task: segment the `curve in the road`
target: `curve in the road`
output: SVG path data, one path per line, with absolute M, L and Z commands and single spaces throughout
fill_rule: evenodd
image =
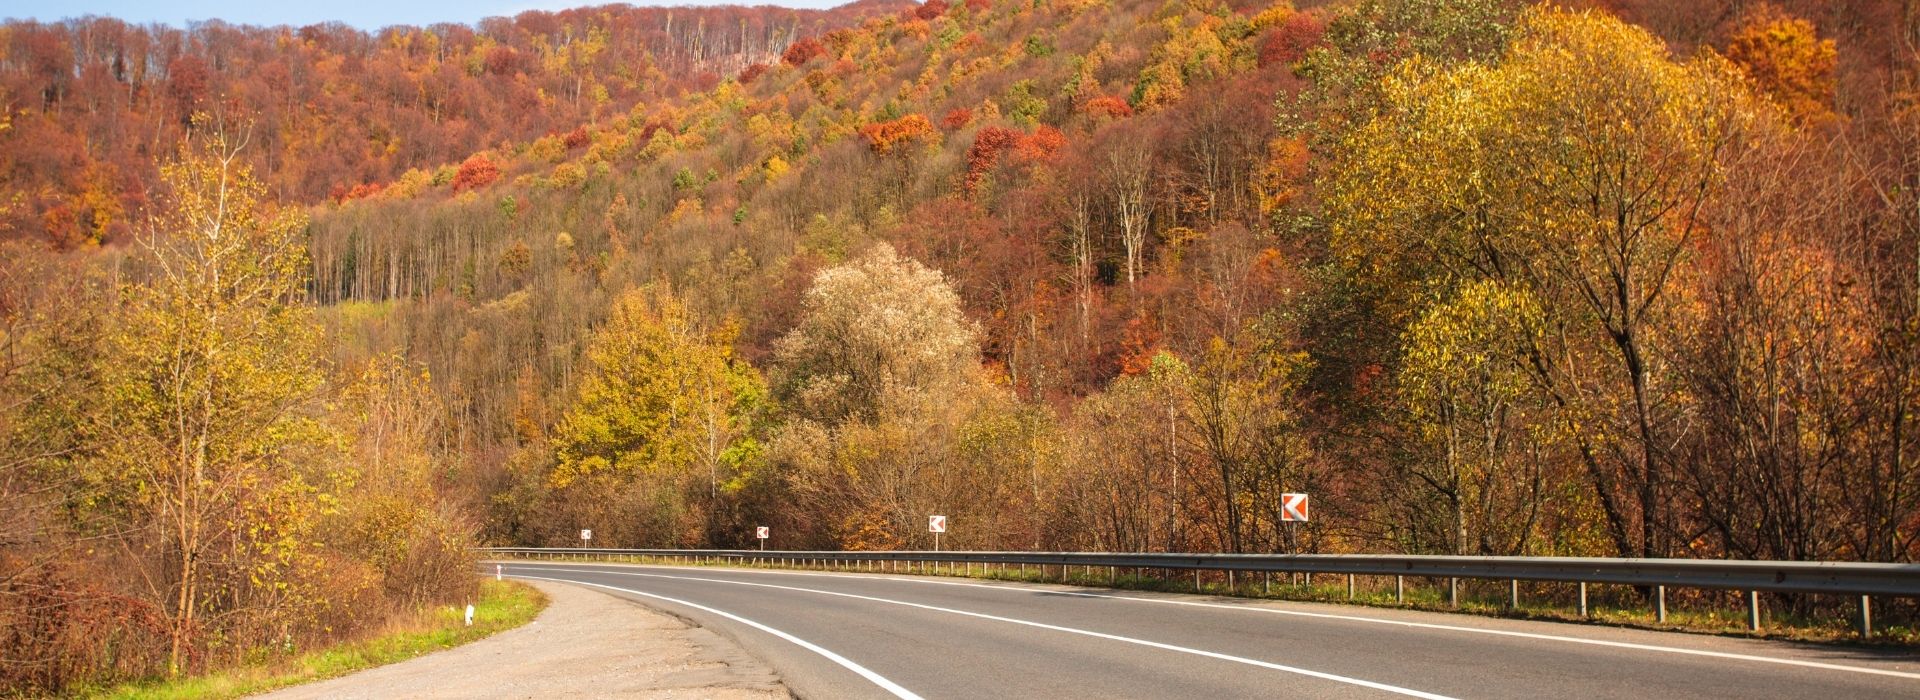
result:
M 861 676 L 902 700 L 924 700 L 917 695 L 894 682 L 834 652 L 791 634 L 756 621 L 722 610 L 692 602 L 646 592 L 596 583 L 516 574 L 516 578 L 586 585 L 640 596 L 651 599 L 677 604 L 723 617 L 767 633 L 801 647 Z
M 1865 651 L 1804 648 L 1776 643 L 1589 627 L 1590 638 L 1550 633 L 1553 623 L 1485 619 L 1445 625 L 1438 614 L 1377 611 L 1378 616 L 1336 614 L 1254 603 L 1209 602 L 1186 596 L 1123 595 L 1052 586 L 1011 585 L 885 575 L 731 569 L 700 569 L 620 565 L 512 565 L 510 575 L 591 585 L 695 611 L 772 635 L 857 675 L 894 697 L 963 695 L 1070 696 L 1258 695 L 1285 688 L 1298 697 L 1380 693 L 1426 698 L 1458 696 L 1536 697 L 1544 693 L 1629 697 L 1664 696 L 1915 697 L 1920 658 Z M 1204 664 L 1222 662 L 1306 677 L 1293 683 Z M 863 694 L 815 670 L 819 694 Z M 769 577 L 810 577 L 806 586 L 767 582 Z M 1277 625 L 1247 612 L 1287 616 L 1296 621 Z M 1290 656 L 1285 664 L 1260 658 L 1278 651 Z M 762 655 L 791 655 L 760 642 Z M 1203 660 L 1175 662 L 1165 652 Z M 1132 654 L 1111 646 L 1113 642 L 1143 651 Z M 1010 629 L 1042 630 L 1020 635 Z
M 1237 656 L 1130 637 L 1027 620 L 885 598 L 818 589 L 697 577 L 636 573 L 624 573 L 630 576 L 756 587 L 833 596 L 908 607 L 1115 641 L 1227 661 L 1291 673 L 1428 700 L 1454 700 L 1449 697 L 1396 686 Z M 831 652 L 787 634 L 725 612 L 644 592 L 615 588 L 651 598 L 676 602 L 724 616 L 769 632 L 807 648 L 857 672 L 902 697 L 912 694 Z M 601 584 L 588 584 L 609 588 Z

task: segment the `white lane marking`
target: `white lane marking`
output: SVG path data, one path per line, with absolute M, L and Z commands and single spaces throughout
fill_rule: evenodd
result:
M 896 581 L 910 583 L 978 588 L 1006 592 L 1018 592 L 1196 607 L 1347 621 L 1568 643 L 1774 664 L 1920 680 L 1920 673 L 1803 660 L 1725 652 L 1504 630 L 1500 630 L 1347 615 L 1289 610 L 1253 605 L 1233 605 L 1203 602 L 1029 588 L 1006 585 L 985 584 L 880 575 L 853 575 L 812 572 L 789 572 L 742 569 L 738 572 L 771 573 Z
M 1916 673 L 1830 663 L 1694 649 L 1503 630 L 1499 630 L 1312 612 L 1284 610 L 1262 607 L 1229 605 L 1191 601 L 1167 600 L 1075 592 L 1047 591 L 1048 594 L 1247 611 L 1304 617 L 1357 621 L 1379 624 L 1581 644 L 1786 665 L 1914 679 L 1920 679 L 1920 673 Z M 909 581 L 921 583 L 1002 590 L 1023 590 L 1001 586 L 942 581 L 925 581 L 897 578 L 892 580 Z
M 785 632 L 735 614 L 696 603 L 651 593 L 590 582 L 515 574 L 515 578 L 542 580 L 592 586 L 633 594 L 689 607 L 718 615 L 763 631 L 815 653 L 867 679 L 901 700 L 923 700 L 920 696 L 857 663 L 829 650 Z
M 1449 697 L 1371 681 L 1253 659 L 1147 640 L 982 613 L 884 598 L 832 591 L 772 584 L 696 577 L 599 570 L 549 569 L 544 570 L 565 572 L 622 575 L 757 587 L 811 593 L 897 605 L 1104 639 L 1239 663 L 1430 700 L 1454 700 Z M 651 597 L 687 604 L 700 609 L 718 612 L 711 609 L 661 596 L 642 593 Z M 733 615 L 726 615 L 733 619 L 748 622 Z M 610 588 L 601 584 L 578 582 Z

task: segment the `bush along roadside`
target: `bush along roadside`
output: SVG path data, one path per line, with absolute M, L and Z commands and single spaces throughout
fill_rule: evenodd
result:
M 238 697 L 294 685 L 332 678 L 466 644 L 526 624 L 549 604 L 545 595 L 528 585 L 513 581 L 488 580 L 482 581 L 471 626 L 465 624 L 465 610 L 462 606 L 440 605 L 395 619 L 374 637 L 327 647 L 277 662 L 232 668 L 204 675 L 96 689 L 80 692 L 81 697 L 153 700 L 176 698 L 216 699 Z

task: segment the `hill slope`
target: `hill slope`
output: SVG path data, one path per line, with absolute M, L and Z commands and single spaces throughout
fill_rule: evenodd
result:
M 196 113 L 209 113 L 232 128 L 251 123 L 257 164 L 279 198 L 314 203 L 367 182 L 389 180 L 410 168 L 452 161 L 489 144 L 555 133 L 687 90 L 703 88 L 751 63 L 771 60 L 791 42 L 899 8 L 909 3 L 869 0 L 830 10 L 773 8 L 641 8 L 613 5 L 487 19 L 476 26 L 391 27 L 371 33 L 340 25 L 256 27 L 202 21 L 189 27 L 135 26 L 111 18 L 89 17 L 56 23 L 10 22 L 0 27 L 0 92 L 9 125 L 0 137 L 0 236 L 39 238 L 63 247 L 124 237 L 157 180 L 152 162 L 170 156 Z

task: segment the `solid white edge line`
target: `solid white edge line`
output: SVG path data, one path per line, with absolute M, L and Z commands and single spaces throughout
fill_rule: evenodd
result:
M 870 579 L 923 584 L 978 588 L 1007 592 L 1043 592 L 1048 594 L 1155 604 L 1175 605 L 1357 622 L 1568 643 L 1744 661 L 1920 680 L 1920 673 L 1812 661 L 1745 654 L 1534 633 L 1385 619 L 1359 616 L 1289 610 L 1253 605 L 1236 605 L 1068 591 L 1046 590 L 1013 586 L 912 578 L 881 574 L 873 575 L 839 574 L 819 572 L 789 572 L 773 570 L 729 569 L 742 572 Z M 640 565 L 613 565 L 618 567 L 677 568 Z M 517 562 L 523 564 L 539 564 L 535 562 Z
M 861 676 L 902 700 L 923 700 L 920 696 L 863 666 L 836 653 L 788 633 L 732 613 L 692 602 L 651 593 L 591 582 L 514 574 L 508 574 L 509 577 L 586 585 L 647 597 L 712 613 L 765 632 L 815 653 Z
M 1429 700 L 1454 700 L 1450 697 L 1371 681 L 1215 652 L 1111 634 L 989 614 L 864 595 L 774 584 L 695 577 L 598 570 L 547 569 L 551 571 L 621 575 L 745 586 L 811 593 L 890 604 L 1086 636 L 1239 663 Z M 708 608 L 651 594 L 640 593 L 647 596 L 684 604 L 718 613 L 763 629 L 769 629 L 738 617 Z M 614 587 L 584 582 L 576 582 L 610 588 Z
M 1092 598 L 1246 611 L 1292 616 L 1357 621 L 1379 624 L 1591 645 L 1647 651 L 1776 664 L 1913 679 L 1920 679 L 1920 673 L 1916 673 L 1830 663 L 1694 649 L 1513 631 L 1416 622 L 1257 607 L 1216 604 L 1193 601 L 1166 600 L 1077 592 L 1047 591 L 1051 594 Z M 919 581 L 901 578 L 889 578 L 894 580 L 943 585 L 1005 590 L 1022 590 L 1001 586 L 942 581 Z

